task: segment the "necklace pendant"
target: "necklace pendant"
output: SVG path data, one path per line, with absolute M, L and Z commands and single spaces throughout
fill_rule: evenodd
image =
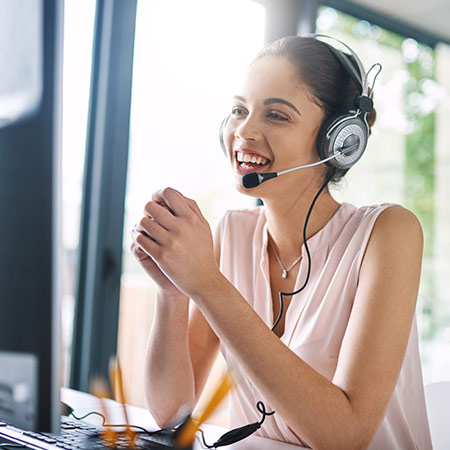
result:
M 283 269 L 282 274 L 282 278 L 285 279 L 288 277 L 288 273 L 286 269 Z

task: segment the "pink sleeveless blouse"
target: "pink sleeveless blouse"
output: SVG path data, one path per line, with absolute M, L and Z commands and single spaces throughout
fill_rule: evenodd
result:
M 391 205 L 387 204 L 359 208 L 344 202 L 325 226 L 307 241 L 313 263 L 310 278 L 306 288 L 292 299 L 285 318 L 285 330 L 280 340 L 318 372 L 332 381 L 337 365 L 341 345 L 351 313 L 358 282 L 358 276 L 363 256 L 374 224 L 380 213 Z M 226 212 L 219 225 L 221 248 L 220 269 L 270 328 L 274 322 L 270 285 L 269 265 L 267 248 L 268 240 L 267 224 L 263 206 L 252 209 Z M 431 442 L 425 404 L 421 365 L 419 356 L 417 327 L 414 319 L 402 368 L 385 416 L 369 448 L 382 450 L 405 449 L 431 449 Z M 255 404 L 261 399 L 270 411 L 270 406 L 252 384 L 245 374 L 230 395 L 229 407 L 230 427 L 236 427 L 260 420 L 260 415 Z M 289 427 L 278 414 L 266 418 L 262 427 L 258 432 L 261 436 L 298 445 L 304 445 L 299 437 Z M 303 246 L 304 257 L 296 281 L 295 290 L 303 285 L 307 272 L 306 254 Z M 221 349 L 226 361 L 235 367 L 232 355 L 223 344 Z

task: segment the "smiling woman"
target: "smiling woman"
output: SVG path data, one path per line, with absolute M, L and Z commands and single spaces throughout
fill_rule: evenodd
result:
M 422 380 L 415 312 L 420 275 L 423 241 L 420 223 L 411 212 L 399 205 L 386 203 L 360 207 L 334 200 L 327 183 L 342 177 L 363 154 L 375 112 L 365 72 L 361 70 L 355 80 L 348 65 L 359 71 L 353 54 L 339 54 L 318 38 L 297 36 L 284 38 L 265 48 L 249 67 L 223 125 L 223 143 L 238 191 L 263 200 L 262 207 L 227 211 L 213 233 L 196 202 L 172 187 L 159 190 L 144 204 L 144 211 L 133 232 L 131 250 L 145 271 L 157 285 L 156 310 L 148 344 L 145 369 L 146 398 L 152 414 L 161 426 L 168 424 L 183 404 L 194 409 L 219 349 L 231 370 L 239 373 L 238 382 L 230 398 L 230 425 L 240 427 L 256 420 L 255 404 L 263 399 L 267 409 L 276 411 L 257 433 L 272 439 L 315 448 L 431 448 Z M 272 180 L 245 187 L 241 180 L 252 172 Z

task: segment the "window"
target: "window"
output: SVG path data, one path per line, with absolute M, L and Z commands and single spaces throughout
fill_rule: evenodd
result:
M 78 259 L 79 232 L 86 135 L 90 86 L 91 62 L 95 8 L 95 2 L 88 0 L 74 0 L 65 2 L 64 13 L 64 46 L 63 79 L 62 166 L 62 226 L 64 277 L 64 296 L 62 305 L 63 323 L 62 329 L 63 335 L 64 384 L 68 383 L 68 367 L 70 359 L 73 323 L 76 268 Z
M 450 276 L 450 242 L 447 231 L 450 213 L 448 193 L 449 189 L 450 162 L 444 129 L 450 118 L 450 103 L 448 75 L 450 47 L 443 45 L 432 48 L 373 25 L 366 21 L 342 14 L 331 8 L 320 8 L 317 20 L 317 32 L 330 34 L 348 43 L 360 57 L 367 71 L 374 62 L 381 62 L 383 69 L 376 81 L 374 96 L 377 120 L 365 154 L 359 163 L 349 172 L 346 182 L 334 192 L 336 198 L 360 205 L 383 202 L 398 202 L 412 210 L 419 218 L 423 226 L 425 242 L 421 284 L 417 309 L 424 380 L 425 384 L 450 378 L 450 360 L 441 356 L 450 354 L 450 295 L 446 284 Z
M 118 346 L 129 403 L 145 407 L 143 388 L 143 365 L 148 333 L 152 320 L 155 290 L 151 280 L 142 270 L 129 251 L 131 229 L 141 216 L 143 208 L 153 192 L 165 186 L 172 186 L 198 202 L 203 213 L 212 225 L 228 209 L 252 206 L 255 199 L 237 194 L 234 189 L 230 170 L 221 150 L 218 137 L 220 124 L 228 112 L 235 85 L 246 66 L 264 41 L 265 8 L 257 3 L 242 0 L 222 1 L 195 0 L 189 1 L 148 0 L 138 3 L 136 31 L 130 134 L 130 143 L 124 236 L 123 271 L 121 281 L 121 292 Z

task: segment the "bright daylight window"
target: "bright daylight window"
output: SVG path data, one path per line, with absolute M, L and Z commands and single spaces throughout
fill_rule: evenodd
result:
M 450 296 L 447 284 L 450 277 L 450 240 L 448 234 L 448 226 L 450 214 L 449 199 L 450 160 L 445 135 L 445 124 L 450 123 L 450 84 L 447 75 L 450 69 L 450 47 L 440 44 L 434 50 L 411 39 L 407 39 L 366 22 L 340 13 L 330 8 L 321 8 L 317 23 L 318 32 L 330 34 L 348 43 L 359 54 L 367 71 L 374 62 L 381 62 L 383 69 L 376 82 L 374 96 L 377 118 L 367 149 L 362 159 L 349 173 L 346 181 L 335 193 L 336 198 L 360 205 L 382 202 L 398 202 L 409 208 L 419 217 L 424 230 L 425 244 L 421 284 L 417 308 L 424 381 L 425 385 L 437 381 L 450 380 L 450 359 L 442 356 L 450 354 Z
M 64 385 L 68 384 L 70 358 L 73 324 L 75 284 L 76 271 L 78 259 L 79 232 L 86 136 L 90 83 L 92 48 L 95 11 L 95 2 L 88 0 L 66 0 L 64 8 L 63 89 L 62 153 L 62 227 L 64 278 L 64 296 L 62 305 L 63 321 L 62 331 L 63 335 Z
M 143 363 L 149 329 L 152 321 L 155 290 L 151 280 L 143 271 L 130 253 L 130 230 L 140 217 L 144 206 L 153 192 L 163 187 L 172 186 L 198 202 L 203 213 L 212 225 L 227 209 L 254 206 L 254 199 L 235 193 L 228 163 L 221 150 L 218 137 L 220 123 L 227 114 L 236 83 L 250 61 L 264 41 L 265 8 L 253 1 L 233 0 L 222 1 L 196 0 L 187 1 L 147 0 L 138 2 L 133 80 L 129 157 L 124 234 L 124 245 L 119 328 L 119 353 L 124 372 L 128 401 L 134 405 L 145 406 L 143 391 Z

